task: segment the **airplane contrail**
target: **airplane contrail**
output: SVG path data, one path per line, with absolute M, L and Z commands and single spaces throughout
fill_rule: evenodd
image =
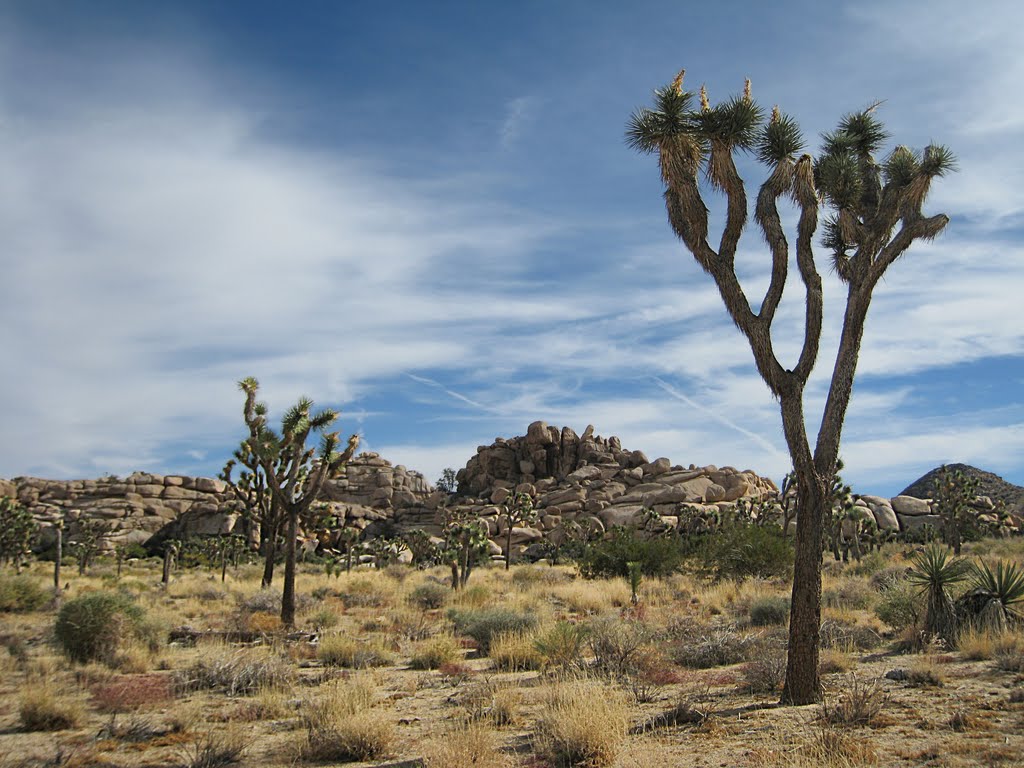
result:
M 659 377 L 652 377 L 659 387 L 672 397 L 704 413 L 725 426 L 736 431 L 753 440 L 771 453 L 781 456 L 789 456 L 784 454 L 775 446 L 760 435 L 744 428 L 717 413 L 680 392 Z

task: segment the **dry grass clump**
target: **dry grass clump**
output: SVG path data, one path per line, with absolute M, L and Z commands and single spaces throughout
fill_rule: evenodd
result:
M 1010 672 L 1024 672 L 1024 632 L 1019 629 L 1004 632 L 995 639 L 993 650 L 993 658 L 997 669 Z
M 780 690 L 785 680 L 787 660 L 785 651 L 776 650 L 768 652 L 756 659 L 746 663 L 741 669 L 741 674 L 744 681 L 742 687 L 754 694 L 767 694 L 774 693 Z
M 860 679 L 855 673 L 851 673 L 840 684 L 831 701 L 827 700 L 822 704 L 821 717 L 822 721 L 830 725 L 850 726 L 867 726 L 872 724 L 888 703 L 888 698 L 878 680 L 866 681 Z
M 376 699 L 372 684 L 367 678 L 359 676 L 346 680 L 334 681 L 322 687 L 319 696 L 303 706 L 303 718 L 307 733 L 298 753 L 301 760 L 308 761 L 368 761 L 387 756 L 391 751 L 395 740 L 394 725 L 373 708 Z
M 534 647 L 541 657 L 544 668 L 566 672 L 581 667 L 584 661 L 583 657 L 588 631 L 584 626 L 563 621 L 559 621 L 537 633 L 533 640 Z
M 432 581 L 425 581 L 412 589 L 407 598 L 411 604 L 423 610 L 435 610 L 444 607 L 451 595 L 451 590 L 447 585 Z
M 410 665 L 413 669 L 426 670 L 438 669 L 448 664 L 455 663 L 463 658 L 462 650 L 456 639 L 451 634 L 441 634 L 423 641 L 417 645 L 412 654 L 410 661 Z
M 534 633 L 527 631 L 501 633 L 497 635 L 490 642 L 489 655 L 495 668 L 502 671 L 513 672 L 532 671 L 540 669 L 544 663 L 544 658 L 536 646 Z
M 822 600 L 824 606 L 834 608 L 856 610 L 867 610 L 876 602 L 878 596 L 869 579 L 853 577 L 838 580 L 834 586 L 823 591 Z
M 294 678 L 294 670 L 284 659 L 266 649 L 255 649 L 226 650 L 214 651 L 175 675 L 176 685 L 180 692 L 213 689 L 221 690 L 229 696 L 250 695 L 262 688 L 290 686 Z
M 855 736 L 845 731 L 827 726 L 823 726 L 815 730 L 813 737 L 794 745 L 789 741 L 755 749 L 752 754 L 752 763 L 765 768 L 857 768 L 879 765 L 880 761 L 875 748 L 871 741 L 860 734 Z
M 848 650 L 834 646 L 821 649 L 819 660 L 819 674 L 831 674 L 847 672 L 852 668 L 853 661 Z
M 741 634 L 734 625 L 714 627 L 695 625 L 679 626 L 673 628 L 669 651 L 673 660 L 684 667 L 704 669 L 735 664 L 746 660 L 756 646 L 758 639 L 756 635 Z
M 183 748 L 184 768 L 223 768 L 227 766 L 240 764 L 245 751 L 245 743 L 243 735 L 234 729 L 227 732 L 217 733 L 210 731 L 198 735 L 192 742 Z
M 386 666 L 394 662 L 393 654 L 378 640 L 364 641 L 340 634 L 332 634 L 321 637 L 317 649 L 317 658 L 325 665 L 354 669 Z
M 578 680 L 558 684 L 545 692 L 537 721 L 534 739 L 537 752 L 545 755 L 555 764 L 561 766 L 587 766 L 591 768 L 610 766 L 616 758 L 626 738 L 630 723 L 626 698 L 619 692 L 595 681 Z
M 359 608 L 381 608 L 393 604 L 395 596 L 396 589 L 393 583 L 389 583 L 382 579 L 374 579 L 364 576 L 349 578 L 348 583 L 344 585 L 340 591 L 339 596 L 346 609 Z
M 911 687 L 942 687 L 945 682 L 945 674 L 935 657 L 931 655 L 926 655 L 915 660 L 907 672 L 906 681 Z
M 597 580 L 575 581 L 550 587 L 546 591 L 549 596 L 562 605 L 571 613 L 587 615 L 599 615 L 630 604 L 630 589 L 624 580 Z
M 507 768 L 513 765 L 513 760 L 509 755 L 502 753 L 499 747 L 499 736 L 491 727 L 481 722 L 468 722 L 460 725 L 429 741 L 424 749 L 423 757 L 427 768 Z
M 85 718 L 85 709 L 79 697 L 60 691 L 53 685 L 39 680 L 28 685 L 20 697 L 18 709 L 19 720 L 23 731 L 58 731 L 77 727 Z
M 475 722 L 485 720 L 497 726 L 512 725 L 517 719 L 518 712 L 522 702 L 522 692 L 515 684 L 495 682 L 489 678 L 468 686 L 458 698 L 458 702 L 465 712 L 465 722 Z

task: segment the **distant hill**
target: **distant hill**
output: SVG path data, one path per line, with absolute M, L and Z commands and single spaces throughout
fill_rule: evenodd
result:
M 1008 510 L 1020 513 L 1024 510 L 1024 488 L 1008 482 L 994 474 L 966 464 L 958 463 L 947 465 L 952 470 L 959 470 L 969 477 L 977 479 L 979 484 L 978 495 L 988 496 L 994 501 L 1000 500 L 1006 503 Z M 932 498 L 934 483 L 942 467 L 937 467 L 909 485 L 899 494 L 920 498 Z

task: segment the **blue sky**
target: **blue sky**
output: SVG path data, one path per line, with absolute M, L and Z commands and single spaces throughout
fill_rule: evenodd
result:
M 959 157 L 960 172 L 937 183 L 926 209 L 952 217 L 944 236 L 905 255 L 877 289 L 841 452 L 856 491 L 892 494 L 940 462 L 968 461 L 1024 485 L 1024 324 L 1020 307 L 1024 286 L 1024 105 L 1017 95 L 1024 78 L 1024 11 L 1012 2 L 705 3 L 605 2 L 159 3 L 30 1 L 0 6 L 0 405 L 3 409 L 0 476 L 89 477 L 136 470 L 214 475 L 242 435 L 237 379 L 254 374 L 276 415 L 302 394 L 343 410 L 340 429 L 362 434 L 363 447 L 436 478 L 445 466 L 461 467 L 482 443 L 522 433 L 533 419 L 621 437 L 624 445 L 683 464 L 728 464 L 780 478 L 789 466 L 778 413 L 711 284 L 667 228 L 654 161 L 628 151 L 622 137 L 628 114 L 685 66 L 688 86 L 706 83 L 713 100 L 737 93 L 748 75 L 763 106 L 779 105 L 799 120 L 811 144 L 843 114 L 884 98 L 880 113 L 898 142 L 920 148 L 933 141 L 950 145 Z M 841 316 L 841 287 L 828 277 L 825 344 L 808 395 L 807 419 L 816 431 Z M 738 267 L 753 287 L 768 274 L 764 247 L 753 230 L 741 245 Z M 800 295 L 792 290 L 776 321 L 779 349 L 793 349 L 800 331 Z M 740 169 L 753 187 L 762 170 L 745 160 Z

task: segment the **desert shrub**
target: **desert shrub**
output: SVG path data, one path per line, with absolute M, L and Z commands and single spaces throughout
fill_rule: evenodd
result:
M 77 698 L 62 695 L 50 685 L 44 684 L 28 685 L 20 698 L 18 713 L 21 726 L 25 731 L 58 731 L 77 727 L 84 718 L 85 712 L 83 705 Z
M 175 675 L 176 688 L 182 692 L 216 689 L 224 692 L 229 696 L 250 695 L 263 688 L 278 688 L 290 685 L 295 677 L 291 666 L 279 656 L 255 648 L 209 654 Z
M 451 609 L 448 614 L 457 631 L 474 639 L 483 654 L 489 653 L 492 641 L 497 635 L 531 630 L 537 625 L 537 617 L 530 613 L 523 613 L 501 608 L 485 608 L 483 609 Z
M 881 638 L 875 630 L 862 624 L 845 622 L 830 618 L 823 621 L 820 628 L 820 640 L 822 648 L 840 648 L 846 650 L 853 648 L 864 650 L 868 650 L 878 647 L 881 642 Z
M 739 523 L 724 525 L 713 534 L 705 536 L 696 549 L 695 556 L 704 571 L 718 579 L 740 579 L 748 577 L 767 578 L 790 575 L 794 556 L 792 541 L 784 536 L 781 528 L 775 525 L 758 526 Z
M 277 591 L 270 588 L 265 588 L 241 600 L 239 606 L 242 611 L 246 613 L 259 613 L 280 614 L 281 610 L 281 594 Z
M 547 692 L 537 721 L 535 739 L 539 752 L 548 756 L 556 766 L 591 766 L 595 768 L 612 765 L 627 735 L 629 724 L 628 704 L 619 692 L 594 682 L 577 681 L 559 685 Z
M 823 595 L 823 604 L 830 607 L 852 609 L 868 609 L 873 603 L 878 595 L 867 580 L 858 578 L 843 579 L 833 588 L 825 591 Z
M 509 632 L 496 634 L 491 641 L 488 654 L 497 670 L 513 672 L 539 670 L 543 664 L 543 657 L 534 645 L 534 638 L 530 632 Z
M 790 599 L 779 596 L 770 596 L 756 599 L 752 604 L 749 611 L 750 623 L 755 626 L 785 625 L 788 621 L 790 606 Z
M 379 580 L 365 577 L 351 579 L 345 588 L 341 591 L 339 596 L 346 608 L 363 607 L 371 607 L 378 608 L 386 606 L 390 601 L 390 593 Z
M 455 662 L 462 658 L 461 650 L 456 640 L 451 635 L 439 635 L 421 642 L 414 651 L 411 658 L 410 665 L 413 669 L 424 669 L 429 670 L 438 669 L 447 664 Z
M 924 656 L 915 660 L 906 674 L 906 682 L 912 687 L 942 687 L 945 682 L 945 675 L 933 656 Z
M 242 735 L 238 732 L 218 733 L 210 731 L 196 736 L 193 741 L 182 748 L 185 759 L 184 768 L 223 768 L 241 763 L 245 748 L 245 743 Z
M 821 714 L 823 721 L 831 725 L 854 726 L 869 726 L 876 719 L 888 702 L 888 697 L 877 679 L 866 683 L 854 673 L 850 673 L 822 706 Z
M 437 609 L 442 608 L 447 602 L 449 598 L 451 590 L 444 585 L 434 582 L 427 581 L 414 588 L 408 598 L 411 603 L 424 610 Z
M 484 766 L 491 768 L 503 768 L 512 765 L 512 759 L 501 752 L 496 732 L 486 724 L 477 722 L 470 722 L 462 724 L 431 740 L 426 747 L 424 756 L 426 768 L 477 768 Z
M 823 675 L 844 672 L 848 672 L 853 664 L 849 653 L 841 648 L 833 647 L 821 648 L 819 663 L 819 673 Z
M 876 574 L 888 569 L 888 559 L 882 551 L 873 551 L 864 555 L 861 559 L 850 564 L 848 570 L 850 574 L 855 576 L 872 577 Z
M 647 577 L 664 577 L 678 571 L 684 559 L 678 541 L 672 538 L 643 538 L 634 530 L 623 528 L 615 528 L 610 538 L 590 543 L 584 549 L 578 561 L 580 572 L 585 578 L 600 578 L 629 577 L 630 563 L 639 563 L 640 574 Z
M 582 663 L 587 634 L 586 628 L 580 625 L 563 621 L 559 621 L 538 634 L 534 637 L 533 642 L 535 648 L 542 658 L 544 666 L 564 670 L 568 670 L 578 666 Z
M 757 637 L 739 633 L 732 625 L 712 628 L 704 627 L 694 627 L 692 634 L 674 634 L 668 646 L 668 652 L 675 662 L 686 667 L 700 669 L 736 664 L 746 660 L 757 644 Z
M 463 709 L 465 722 L 478 722 L 486 720 L 497 726 L 508 725 L 515 721 L 517 712 L 522 700 L 521 690 L 513 684 L 499 683 L 487 679 L 467 686 L 457 700 Z
M 149 706 L 164 706 L 175 697 L 175 684 L 171 677 L 158 673 L 140 675 L 118 675 L 109 680 L 100 680 L 89 685 L 93 706 L 103 712 L 118 713 L 136 710 Z
M 393 655 L 378 642 L 367 642 L 339 634 L 321 636 L 317 649 L 317 658 L 326 665 L 357 669 L 364 668 L 385 666 L 393 663 Z
M 918 623 L 921 617 L 921 599 L 919 590 L 913 585 L 903 579 L 893 583 L 882 591 L 881 595 L 874 608 L 875 615 L 884 622 L 897 631 L 901 631 Z
M 908 571 L 907 567 L 893 566 L 889 566 L 872 573 L 869 581 L 872 588 L 877 592 L 882 592 L 899 583 L 905 581 Z
M 785 679 L 787 662 L 785 652 L 777 652 L 767 653 L 743 665 L 741 672 L 744 683 L 744 688 L 755 694 L 767 694 L 777 692 L 781 687 Z
M 71 599 L 64 603 L 58 613 L 54 629 L 56 640 L 66 655 L 74 661 L 82 663 L 92 661 L 113 662 L 124 644 L 132 639 L 145 641 L 155 648 L 158 643 L 155 626 L 146 622 L 145 611 L 124 593 L 96 592 Z
M 33 578 L 27 575 L 13 576 L 0 574 L 0 612 L 29 612 L 39 610 L 47 604 L 50 598 L 50 593 L 46 590 Z
M 320 696 L 303 706 L 303 718 L 307 731 L 306 738 L 300 754 L 303 760 L 324 762 L 331 761 L 369 761 L 385 756 L 391 751 L 395 738 L 393 724 L 372 709 L 375 697 L 372 685 L 362 677 L 323 685 Z
M 614 678 L 621 679 L 629 676 L 635 670 L 635 662 L 644 647 L 653 640 L 653 633 L 649 626 L 642 622 L 626 620 L 615 617 L 608 617 L 591 621 L 587 628 L 587 639 L 594 657 L 594 665 L 597 670 Z

